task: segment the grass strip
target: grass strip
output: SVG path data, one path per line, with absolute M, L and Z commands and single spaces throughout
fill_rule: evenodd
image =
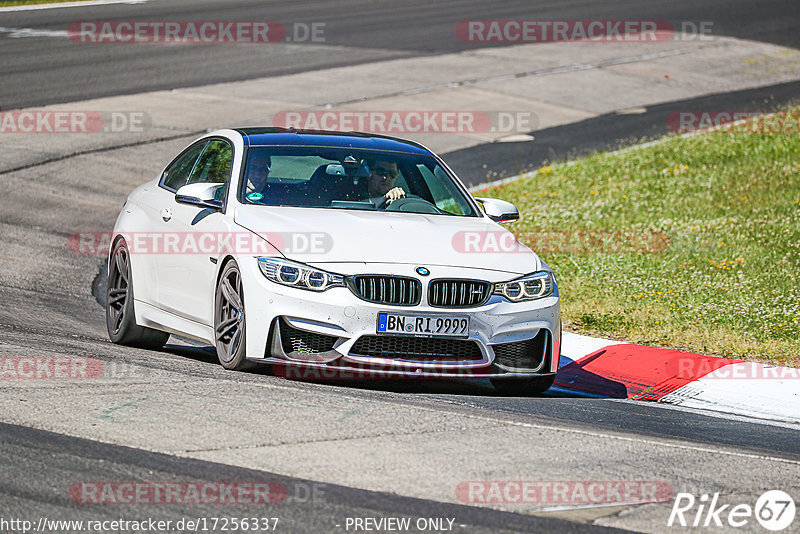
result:
M 737 126 L 691 136 L 673 136 L 647 147 L 616 153 L 600 153 L 565 164 L 544 167 L 535 175 L 510 184 L 480 191 L 479 196 L 492 196 L 516 203 L 523 218 L 508 227 L 555 269 L 563 301 L 563 317 L 565 330 L 637 343 L 783 365 L 800 366 L 800 135 L 798 131 L 800 107 L 793 107 L 771 119 L 781 126 L 773 129 L 769 123 Z

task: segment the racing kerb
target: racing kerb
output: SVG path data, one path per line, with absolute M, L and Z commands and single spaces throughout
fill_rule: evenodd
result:
M 800 369 L 756 363 L 628 343 L 564 332 L 562 336 L 562 343 L 558 377 L 550 391 L 590 397 L 607 397 L 659 402 L 686 407 L 784 422 L 800 423 Z M 509 183 L 535 175 L 538 171 L 528 173 L 470 187 L 473 192 Z M 624 148 L 611 153 L 628 152 L 663 142 L 666 138 Z M 691 132 L 681 135 L 690 136 L 698 134 Z
M 800 422 L 800 369 L 783 367 L 703 355 L 584 336 L 565 332 L 562 339 L 562 350 L 558 377 L 551 391 L 598 397 L 611 397 L 658 402 L 745 416 L 788 422 Z

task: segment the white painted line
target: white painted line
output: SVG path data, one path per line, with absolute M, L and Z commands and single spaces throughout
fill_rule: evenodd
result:
M 725 412 L 716 411 L 707 407 L 703 408 L 697 408 L 676 404 L 666 404 L 661 401 L 657 402 L 653 402 L 645 401 L 648 407 L 677 411 L 737 422 L 770 426 L 790 429 L 795 430 L 800 430 L 800 421 L 788 422 L 778 420 L 755 418 L 752 416 L 738 415 Z M 641 405 L 643 401 L 628 399 L 607 399 L 607 401 L 621 403 L 635 403 Z M 570 390 L 563 390 L 568 393 Z M 583 397 L 586 395 L 579 395 Z
M 473 193 L 481 190 L 513 183 L 523 179 L 529 178 L 537 175 L 539 171 L 538 170 L 534 170 L 521 175 L 518 175 L 490 182 L 485 182 L 468 187 L 468 190 Z
M 664 396 L 660 402 L 698 409 L 713 410 L 750 417 L 796 423 L 800 422 L 800 370 L 786 367 L 776 367 L 755 363 L 747 362 L 732 364 L 721 368 Z
M 37 4 L 18 6 L 0 7 L 0 12 L 28 11 L 50 9 L 76 7 L 83 7 L 116 4 L 142 4 L 150 0 L 84 0 L 84 1 L 43 4 Z
M 586 430 L 553 424 L 549 425 L 534 423 L 504 420 L 507 425 L 544 430 L 557 430 L 567 433 L 627 442 L 653 445 L 659 447 L 664 447 L 681 450 L 743 458 L 772 461 L 800 466 L 800 461 L 762 454 L 742 452 L 723 448 L 732 446 L 722 445 L 718 448 L 711 446 L 702 446 L 667 438 L 661 439 L 654 437 L 634 437 L 608 432 Z M 503 420 L 493 418 L 466 415 L 478 419 L 488 419 Z
M 69 32 L 66 30 L 48 30 L 28 28 L 16 28 L 0 27 L 0 33 L 7 33 L 9 38 L 47 37 L 69 37 Z
M 535 510 L 537 513 L 542 512 L 544 513 L 549 512 L 572 511 L 579 510 L 606 508 L 627 507 L 646 504 L 658 504 L 658 502 L 651 502 L 620 502 L 608 503 L 592 504 L 569 506 L 568 505 L 547 507 Z
M 535 140 L 534 136 L 527 134 L 513 134 L 497 139 L 497 142 L 518 142 L 533 141 Z
M 557 395 L 563 397 L 576 397 L 598 399 L 608 399 L 607 395 L 594 394 L 582 391 L 565 388 L 555 385 L 550 387 L 547 391 L 547 395 Z
M 626 115 L 639 114 L 643 114 L 647 112 L 647 107 L 634 107 L 615 111 L 619 115 Z
M 772 461 L 800 466 L 800 461 L 781 457 L 735 450 L 730 449 L 735 446 L 721 444 L 716 448 L 712 445 L 703 446 L 685 442 L 679 439 L 653 436 L 632 436 L 612 431 L 588 430 L 554 422 L 550 424 L 511 420 L 501 412 L 497 412 L 490 415 L 480 415 L 476 413 L 459 413 L 458 417 L 493 422 L 503 425 L 542 430 L 554 430 L 577 435 L 582 435 L 604 439 L 633 443 L 645 444 L 681 450 L 743 458 Z M 369 399 L 385 402 L 398 402 L 403 405 L 407 405 L 400 396 L 387 391 Z M 414 405 L 417 410 L 429 412 L 438 412 L 439 408 L 432 406 L 424 406 Z M 265 383 L 255 382 L 253 386 L 267 389 L 272 387 L 276 387 L 274 383 Z M 355 394 L 336 392 L 338 394 L 362 401 L 365 399 Z M 440 402 L 457 406 L 464 406 L 458 402 L 446 400 L 440 400 Z M 180 455 L 189 453 L 185 451 L 172 451 L 171 454 Z M 282 389 L 293 389 L 285 386 L 276 386 Z M 284 444 L 264 446 L 267 447 L 276 447 Z
M 729 128 L 758 120 L 761 118 L 769 119 L 775 116 L 775 112 L 761 114 L 755 117 L 743 119 L 718 125 L 705 129 L 697 130 L 675 135 L 671 135 L 668 133 L 657 139 L 643 143 L 633 145 L 606 152 L 600 151 L 596 153 L 602 153 L 607 156 L 612 156 L 635 151 L 650 147 L 659 145 L 677 137 L 691 137 L 707 133 L 724 128 Z M 505 185 L 536 176 L 539 171 L 535 170 L 499 180 L 481 183 L 468 188 L 469 192 L 473 192 L 488 188 Z M 563 167 L 573 166 L 578 160 L 571 160 L 565 162 L 549 165 L 554 168 L 558 166 Z M 618 110 L 618 114 L 627 110 Z M 532 134 L 537 133 L 534 130 Z

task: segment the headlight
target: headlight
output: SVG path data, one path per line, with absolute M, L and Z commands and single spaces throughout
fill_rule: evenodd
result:
M 343 275 L 329 273 L 303 264 L 277 258 L 269 257 L 258 259 L 259 268 L 265 277 L 271 281 L 284 285 L 314 291 L 324 291 L 333 287 L 345 287 Z
M 512 302 L 518 302 L 534 300 L 546 297 L 552 295 L 555 287 L 555 281 L 554 276 L 551 272 L 545 271 L 533 273 L 511 281 L 494 284 L 493 294 L 502 296 Z

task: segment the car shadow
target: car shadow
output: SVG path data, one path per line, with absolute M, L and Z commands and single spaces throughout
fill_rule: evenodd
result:
M 628 388 L 625 384 L 586 370 L 586 366 L 596 359 L 602 356 L 607 350 L 601 349 L 574 362 L 562 354 L 559 363 L 559 370 L 554 387 L 560 390 L 571 391 L 576 395 L 606 398 L 629 398 Z
M 453 395 L 460 396 L 497 397 L 508 396 L 498 392 L 488 379 L 443 378 L 423 379 L 402 379 L 381 377 L 369 379 L 361 378 L 328 379 L 322 378 L 301 378 L 287 377 L 286 373 L 274 372 L 270 365 L 258 365 L 246 373 L 261 375 L 272 375 L 285 380 L 321 384 L 343 388 L 420 395 Z M 543 397 L 576 398 L 590 397 L 597 398 L 628 398 L 627 388 L 624 384 L 587 371 L 584 367 L 606 351 L 601 350 L 577 361 L 572 360 L 562 355 L 560 359 L 558 376 L 552 388 L 539 396 Z M 218 364 L 215 347 L 185 338 L 173 335 L 163 350 L 174 355 L 209 364 Z

